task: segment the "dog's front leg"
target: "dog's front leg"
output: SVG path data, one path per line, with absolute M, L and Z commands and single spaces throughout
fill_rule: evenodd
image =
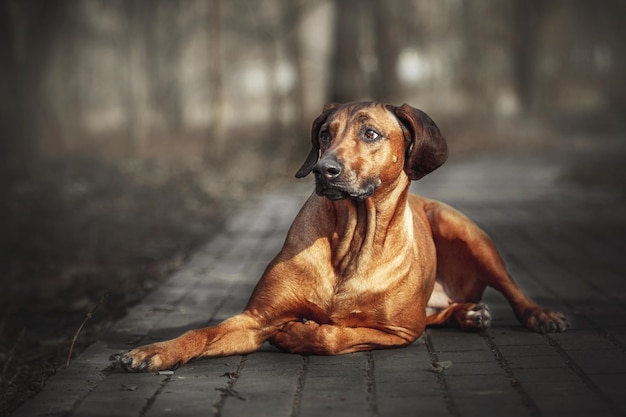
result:
M 360 351 L 406 346 L 411 343 L 419 336 L 420 332 L 414 332 L 404 329 L 397 329 L 393 331 L 385 331 L 373 328 L 363 327 L 346 327 L 330 324 L 320 324 L 310 320 L 306 321 L 296 321 L 288 323 L 269 340 L 271 344 L 283 350 L 293 353 L 327 355 L 336 355 Z
M 197 358 L 206 357 L 226 356 L 253 352 L 259 349 L 266 339 L 270 337 L 278 328 L 273 326 L 269 327 L 261 324 L 260 320 L 248 312 L 245 312 L 228 319 L 216 326 L 193 330 L 189 331 L 174 339 L 139 347 L 124 354 L 120 357 L 120 365 L 128 371 L 137 372 L 150 372 L 175 368 Z

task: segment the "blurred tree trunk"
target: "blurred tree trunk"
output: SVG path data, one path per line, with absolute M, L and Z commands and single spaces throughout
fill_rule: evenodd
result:
M 482 98 L 479 86 L 480 74 L 479 75 L 480 62 L 485 45 L 483 45 L 479 28 L 480 27 L 475 16 L 475 9 L 481 5 L 470 1 L 464 1 L 462 4 L 461 26 L 463 43 L 463 49 L 462 68 L 459 73 L 458 76 L 462 90 L 467 97 Z
M 173 2 L 165 0 L 153 1 L 152 17 L 147 20 L 149 39 L 149 54 L 148 59 L 150 71 L 148 73 L 151 88 L 150 101 L 155 108 L 159 109 L 159 116 L 165 120 L 163 128 L 169 133 L 179 133 L 182 127 L 182 115 L 181 90 L 177 73 L 178 67 L 176 63 L 180 62 L 182 48 L 180 35 L 182 30 L 179 16 L 182 5 L 178 2 Z
M 149 123 L 148 117 L 149 113 L 149 95 L 148 74 L 146 21 L 149 21 L 153 10 L 153 5 L 139 0 L 134 0 L 123 3 L 128 26 L 126 42 L 128 62 L 127 103 L 127 121 L 129 133 L 129 146 L 128 151 L 130 155 L 140 155 L 147 146 Z
M 285 136 L 287 128 L 285 118 L 283 112 L 283 103 L 285 96 L 279 85 L 279 74 L 282 58 L 280 52 L 279 34 L 283 34 L 283 18 L 287 12 L 284 7 L 279 9 L 281 14 L 275 27 L 268 27 L 262 37 L 262 41 L 264 44 L 264 58 L 265 62 L 264 69 L 268 86 L 267 88 L 269 104 L 269 111 L 268 122 L 275 134 L 274 138 L 279 140 Z M 273 147 L 279 144 L 274 144 L 269 145 Z M 265 20 L 271 20 L 267 17 Z
M 205 158 L 217 160 L 222 159 L 225 152 L 224 116 L 225 102 L 223 80 L 223 65 L 222 42 L 221 12 L 222 0 L 211 0 L 208 13 L 209 33 L 209 53 L 211 65 L 210 66 L 210 81 L 209 86 L 211 93 L 210 105 L 212 114 L 208 140 L 206 141 Z
M 361 68 L 361 46 L 359 41 L 361 34 L 359 24 L 367 7 L 363 0 L 335 0 L 334 49 L 331 60 L 330 88 L 329 97 L 332 102 L 345 102 L 357 100 L 367 94 L 367 87 L 368 83 L 364 73 Z
M 618 118 L 623 121 L 623 115 L 626 114 L 626 83 L 623 78 L 626 73 L 626 55 L 622 40 L 626 39 L 626 7 L 626 3 L 621 0 L 613 0 L 608 3 L 612 7 L 604 12 L 606 15 L 606 20 L 611 23 L 605 25 L 608 32 L 608 43 L 610 50 L 611 59 L 610 70 L 611 74 L 607 88 L 607 92 L 610 102 L 610 106 L 617 115 Z
M 372 96 L 376 100 L 384 102 L 394 102 L 401 96 L 401 88 L 397 72 L 397 65 L 402 46 L 399 41 L 402 37 L 402 22 L 401 13 L 407 13 L 405 9 L 408 5 L 401 2 L 393 1 L 380 1 L 372 0 L 372 27 L 375 32 L 374 49 L 377 59 L 377 68 L 371 81 Z
M 304 5 L 301 1 L 284 0 L 284 6 L 287 11 L 285 15 L 284 27 L 288 30 L 287 43 L 286 47 L 287 53 L 287 60 L 293 64 L 296 75 L 296 79 L 294 88 L 291 94 L 291 97 L 296 114 L 294 115 L 295 131 L 296 135 L 308 131 L 310 122 L 304 118 L 304 110 L 306 107 L 306 95 L 307 89 L 304 80 L 304 59 L 300 42 L 300 33 L 298 29 L 301 23 Z
M 334 101 L 341 102 L 352 101 L 368 97 L 380 101 L 393 102 L 401 96 L 401 87 L 397 71 L 397 66 L 402 47 L 401 43 L 403 21 L 402 14 L 406 12 L 407 3 L 403 2 L 368 0 L 335 0 L 335 36 L 332 65 L 330 98 Z
M 535 54 L 537 38 L 533 35 L 537 32 L 536 22 L 538 5 L 536 0 L 514 0 L 513 11 L 513 26 L 514 30 L 511 57 L 514 65 L 512 65 L 514 86 L 520 107 L 520 112 L 524 114 L 528 113 L 532 107 L 533 87 L 533 71 L 536 59 Z
M 308 121 L 304 119 L 304 114 L 306 87 L 304 81 L 304 65 L 298 28 L 300 25 L 304 6 L 301 1 L 293 0 L 283 0 L 281 9 L 284 10 L 282 22 L 282 33 L 286 34 L 285 46 L 286 56 L 286 61 L 291 64 L 295 73 L 295 78 L 294 85 L 286 98 L 287 100 L 286 107 L 293 109 L 293 121 L 285 133 L 287 139 L 285 143 L 286 147 L 287 155 L 293 155 L 297 147 L 298 141 L 295 139 L 308 130 Z
M 19 37 L 19 32 L 24 32 L 17 30 L 21 23 L 17 15 L 19 11 L 15 1 L 1 1 L 0 6 L 0 70 L 2 75 L 0 81 L 4 97 L 0 104 L 0 127 L 3 133 L 3 137 L 0 141 L 0 161 L 4 164 L 13 158 L 27 154 L 31 147 L 33 139 L 28 135 L 24 135 L 20 128 L 24 109 L 29 107 L 23 92 L 25 84 L 23 80 L 25 76 L 25 70 L 32 69 L 32 65 L 22 69 L 22 63 L 27 61 L 24 49 L 25 39 Z M 13 100 L 7 100 L 7 97 L 13 97 Z
M 3 97 L 0 104 L 0 127 L 2 131 L 2 139 L 0 145 L 3 160 L 21 161 L 37 152 L 42 141 L 41 134 L 45 131 L 50 138 L 57 140 L 53 118 L 49 110 L 43 85 L 47 73 L 43 69 L 48 68 L 59 28 L 65 28 L 67 1 L 48 2 L 44 0 L 25 2 L 5 0 L 0 2 L 0 86 Z

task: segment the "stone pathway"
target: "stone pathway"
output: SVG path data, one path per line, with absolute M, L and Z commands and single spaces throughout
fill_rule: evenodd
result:
M 487 230 L 500 248 L 513 275 L 531 297 L 542 304 L 564 311 L 572 320 L 575 328 L 561 334 L 541 335 L 528 332 L 519 325 L 502 296 L 489 290 L 485 297 L 494 317 L 491 329 L 484 333 L 466 333 L 451 329 L 430 329 L 409 348 L 326 357 L 283 354 L 267 345 L 260 352 L 248 355 L 195 361 L 169 374 L 129 374 L 110 367 L 109 356 L 137 345 L 176 336 L 185 330 L 218 322 L 240 311 L 267 263 L 280 250 L 287 228 L 313 185 L 306 180 L 285 191 L 251 201 L 183 267 L 63 371 L 51 379 L 41 393 L 18 409 L 13 416 L 272 416 L 492 416 L 626 416 L 626 202 L 605 191 L 588 189 L 562 180 L 562 164 L 544 158 L 524 157 L 493 157 L 450 163 L 413 186 L 416 192 L 454 204 Z

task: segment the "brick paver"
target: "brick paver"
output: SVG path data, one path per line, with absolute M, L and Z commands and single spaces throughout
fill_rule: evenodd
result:
M 287 228 L 311 188 L 310 182 L 254 201 L 231 219 L 223 232 L 212 238 L 192 259 L 68 367 L 57 374 L 39 395 L 19 408 L 14 416 L 326 416 L 566 416 L 626 416 L 626 301 L 626 256 L 626 218 L 624 201 L 607 191 L 587 189 L 561 180 L 561 164 L 549 159 L 528 157 L 493 157 L 450 163 L 413 186 L 417 192 L 452 203 L 484 227 L 498 244 L 514 277 L 536 301 L 563 311 L 573 319 L 574 328 L 562 334 L 542 335 L 531 333 L 520 327 L 501 295 L 489 290 L 484 297 L 494 316 L 491 329 L 483 333 L 466 333 L 451 329 L 429 329 L 423 337 L 407 348 L 330 357 L 287 355 L 267 346 L 255 354 L 195 361 L 169 375 L 127 373 L 109 367 L 108 356 L 140 344 L 172 337 L 187 329 L 215 323 L 240 311 L 263 269 L 281 245 Z

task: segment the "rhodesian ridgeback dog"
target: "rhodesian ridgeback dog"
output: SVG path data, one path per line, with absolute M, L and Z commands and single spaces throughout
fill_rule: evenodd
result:
M 139 347 L 120 356 L 120 364 L 129 371 L 151 371 L 175 368 L 197 358 L 251 353 L 259 349 L 266 340 L 284 351 L 303 354 L 333 355 L 374 349 L 402 347 L 414 342 L 424 331 L 426 326 L 452 324 L 464 329 L 484 329 L 490 325 L 490 311 L 479 301 L 486 287 L 491 286 L 503 294 L 521 323 L 531 330 L 539 332 L 563 331 L 569 327 L 564 314 L 543 308 L 528 298 L 510 276 L 500 255 L 489 237 L 465 216 L 446 204 L 409 193 L 409 185 L 439 167 L 447 158 L 447 145 L 437 126 L 425 113 L 406 104 L 399 107 L 378 103 L 328 104 L 313 123 L 311 135 L 312 149 L 295 177 L 315 176 L 315 191 L 306 202 L 292 224 L 282 249 L 264 272 L 243 312 L 215 326 L 189 331 L 172 340 Z

